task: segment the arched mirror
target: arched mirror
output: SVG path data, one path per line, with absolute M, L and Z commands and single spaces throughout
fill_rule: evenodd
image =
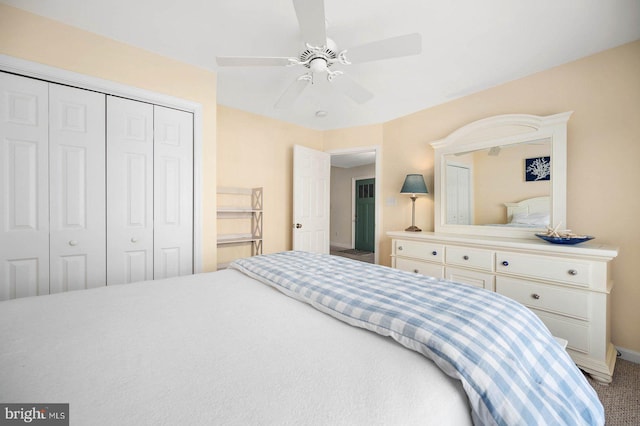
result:
M 491 117 L 471 123 L 455 131 L 445 138 L 431 143 L 435 151 L 435 231 L 439 232 L 511 237 L 534 237 L 534 233 L 546 230 L 546 225 L 553 226 L 560 224 L 563 229 L 567 228 L 566 219 L 566 158 L 567 122 L 573 112 L 571 111 L 544 117 L 524 114 L 510 114 Z

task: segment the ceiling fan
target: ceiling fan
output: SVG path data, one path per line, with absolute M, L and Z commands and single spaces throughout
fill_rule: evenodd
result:
M 333 64 L 347 65 L 418 54 L 421 52 L 421 35 L 416 33 L 385 39 L 343 50 L 338 50 L 336 43 L 326 36 L 324 0 L 292 0 L 306 47 L 297 57 L 216 57 L 218 66 L 301 66 L 309 69 L 292 83 L 284 92 L 274 106 L 277 110 L 291 107 L 307 86 L 313 83 L 315 76 L 324 73 L 328 81 L 357 103 L 364 103 L 372 98 L 373 94 L 341 71 L 332 69 Z

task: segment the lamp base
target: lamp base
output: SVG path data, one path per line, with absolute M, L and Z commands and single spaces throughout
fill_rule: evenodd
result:
M 418 227 L 413 225 L 405 229 L 405 231 L 412 232 L 419 232 L 423 231 Z

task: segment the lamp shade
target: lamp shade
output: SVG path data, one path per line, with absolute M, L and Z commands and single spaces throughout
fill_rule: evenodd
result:
M 400 193 L 405 194 L 427 194 L 428 192 L 424 179 L 423 175 L 419 174 L 408 174 L 406 177 Z

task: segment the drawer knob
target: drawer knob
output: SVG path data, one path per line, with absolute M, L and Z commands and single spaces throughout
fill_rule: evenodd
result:
M 414 269 L 413 272 L 417 274 L 418 272 L 419 274 L 419 270 L 418 269 Z
M 465 260 L 469 260 L 469 256 L 468 255 L 464 255 L 463 258 Z
M 76 240 L 71 240 L 67 243 L 71 246 L 76 246 L 78 243 L 78 241 Z
M 398 250 L 401 251 L 403 250 L 403 247 L 402 246 L 398 246 Z
M 502 262 L 503 267 L 504 266 L 508 266 L 509 264 L 509 262 L 505 260 L 505 261 Z
M 531 296 L 532 298 L 536 300 L 540 299 L 540 295 L 539 295 L 535 293 L 534 292 Z
M 432 255 L 435 256 L 437 255 L 437 251 L 432 251 Z
M 568 269 L 568 274 L 574 276 L 578 274 L 578 271 L 574 269 L 570 269 L 569 271 Z

